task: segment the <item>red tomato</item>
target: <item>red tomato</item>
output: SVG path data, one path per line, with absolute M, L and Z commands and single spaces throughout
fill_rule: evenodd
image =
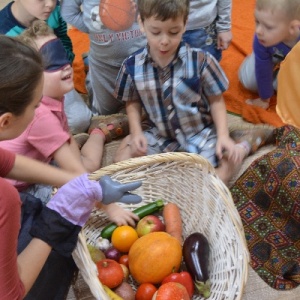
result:
M 142 283 L 138 288 L 136 292 L 135 299 L 136 300 L 152 300 L 152 298 L 154 294 L 157 290 L 157 288 L 151 283 Z
M 96 264 L 98 269 L 98 277 L 101 283 L 109 287 L 110 288 L 114 288 L 121 284 L 121 281 L 122 283 L 124 277 L 124 273 L 122 268 L 120 264 L 114 260 L 110 259 L 105 259 L 101 260 Z
M 122 255 L 119 259 L 119 263 L 125 265 L 127 267 L 129 267 L 128 260 L 129 262 L 128 258 L 128 254 L 126 254 Z
M 190 300 L 189 294 L 188 293 L 186 289 L 182 284 L 175 282 L 167 282 L 169 283 L 162 284 L 159 288 L 155 296 L 156 297 L 152 299 L 159 300 Z

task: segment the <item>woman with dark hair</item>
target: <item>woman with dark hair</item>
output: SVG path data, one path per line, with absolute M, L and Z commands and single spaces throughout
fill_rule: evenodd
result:
M 76 245 L 78 233 L 88 218 L 91 211 L 97 202 L 108 204 L 116 201 L 137 203 L 141 200 L 139 196 L 126 192 L 140 187 L 141 182 L 135 182 L 127 184 L 121 184 L 105 176 L 98 181 L 89 180 L 86 173 L 76 178 L 71 174 L 65 171 L 7 151 L 0 148 L 0 279 L 0 300 L 24 299 L 64 299 L 67 293 L 76 268 L 71 256 L 72 251 Z M 5 36 L 0 36 L 0 140 L 6 140 L 15 138 L 23 132 L 31 121 L 42 97 L 43 79 L 43 67 L 41 59 L 37 51 L 16 39 Z M 28 194 L 20 194 L 4 177 L 21 180 L 33 183 L 43 183 L 58 186 L 62 186 L 49 202 L 47 206 L 43 206 L 40 200 Z

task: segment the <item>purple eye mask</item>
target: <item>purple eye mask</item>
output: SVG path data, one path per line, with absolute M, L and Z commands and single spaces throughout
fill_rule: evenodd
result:
M 41 47 L 39 51 L 43 58 L 44 64 L 44 71 L 49 72 L 53 72 L 63 68 L 65 66 L 69 64 L 70 64 L 67 54 L 63 45 L 60 39 L 56 38 L 56 39 L 51 40 L 46 43 Z

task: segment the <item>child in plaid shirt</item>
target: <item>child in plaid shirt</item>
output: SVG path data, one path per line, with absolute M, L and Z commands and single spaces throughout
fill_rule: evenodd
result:
M 229 135 L 226 110 L 222 94 L 228 88 L 228 81 L 217 60 L 210 54 L 200 49 L 193 49 L 182 42 L 182 36 L 184 32 L 189 11 L 189 0 L 166 1 L 154 0 L 138 1 L 141 29 L 147 37 L 148 45 L 133 54 L 124 61 L 118 77 L 115 92 L 117 98 L 126 102 L 126 110 L 128 115 L 130 128 L 130 135 L 123 140 L 115 156 L 115 161 L 151 154 L 174 151 L 182 151 L 200 154 L 209 160 L 222 180 L 227 184 L 233 173 L 233 166 L 240 165 L 242 161 L 253 149 L 253 140 L 244 138 L 244 134 L 239 136 L 237 145 Z M 143 107 L 149 118 L 149 128 L 143 131 L 141 123 L 141 113 Z

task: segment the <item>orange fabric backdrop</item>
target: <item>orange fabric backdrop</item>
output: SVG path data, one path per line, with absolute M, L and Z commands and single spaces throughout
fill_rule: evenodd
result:
M 87 34 L 82 32 L 75 28 L 72 28 L 68 30 L 68 34 L 72 41 L 73 47 L 73 51 L 75 55 L 75 57 L 73 63 L 74 77 L 74 81 L 75 89 L 79 92 L 85 94 L 87 93 L 85 86 L 85 79 L 86 75 L 84 70 L 84 66 L 82 58 L 82 54 L 89 51 L 89 38 Z

